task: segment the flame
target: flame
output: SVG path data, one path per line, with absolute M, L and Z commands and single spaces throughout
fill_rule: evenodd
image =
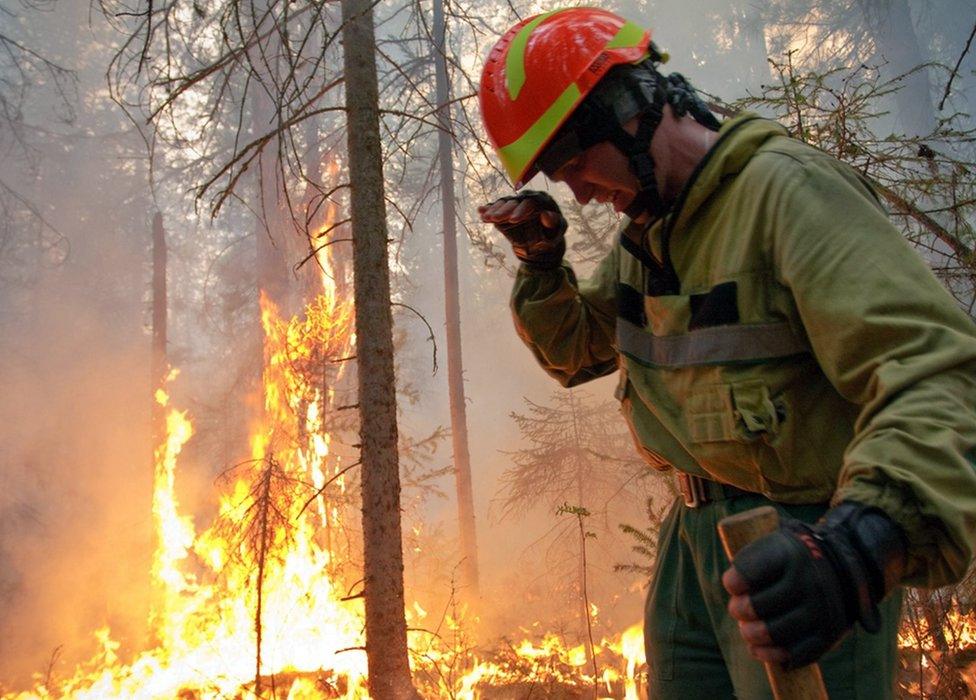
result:
M 323 295 L 328 299 L 335 300 L 337 296 L 337 289 L 336 278 L 334 273 L 335 267 L 332 263 L 330 255 L 330 249 L 328 245 L 322 245 L 316 249 L 316 259 L 319 263 L 321 284 L 323 289 Z M 324 221 L 314 239 L 318 240 L 333 232 L 338 214 L 338 206 L 331 200 L 326 200 Z M 325 181 L 332 182 L 336 181 L 340 170 L 340 163 L 336 160 L 332 160 L 326 165 Z
M 954 604 L 943 619 L 940 632 L 946 642 L 952 649 L 971 649 L 976 647 L 976 619 L 970 614 L 965 614 Z M 898 636 L 899 648 L 909 648 L 929 653 L 938 651 L 936 636 L 930 628 L 929 622 L 923 616 L 916 619 L 909 619 L 903 626 Z
M 637 700 L 639 696 L 638 689 L 638 669 L 646 663 L 642 626 L 637 624 L 624 631 L 621 636 L 620 652 L 627 662 L 625 678 L 626 679 L 625 692 L 625 700 Z
M 323 289 L 299 318 L 284 319 L 271 299 L 260 295 L 261 324 L 264 332 L 263 411 L 250 433 L 250 460 L 228 472 L 221 483 L 216 519 L 200 531 L 179 504 L 179 457 L 195 432 L 189 414 L 174 406 L 168 390 L 179 374 L 173 369 L 155 392 L 156 402 L 166 410 L 166 434 L 156 449 L 152 513 L 156 542 L 152 565 L 154 597 L 150 620 L 152 646 L 140 652 L 124 651 L 106 626 L 94 632 L 97 652 L 69 678 L 56 682 L 39 677 L 33 690 L 4 698 L 163 698 L 286 697 L 292 700 L 369 697 L 362 614 L 358 599 L 348 600 L 333 534 L 344 530 L 342 496 L 347 488 L 344 458 L 333 449 L 332 419 L 336 386 L 345 364 L 334 361 L 352 355 L 355 341 L 351 303 L 339 298 L 327 248 L 319 251 Z M 451 636 L 410 632 L 411 663 L 425 696 L 477 698 L 490 686 L 544 683 L 597 690 L 597 696 L 637 698 L 643 652 L 639 625 L 593 647 L 599 675 L 595 678 L 585 644 L 568 644 L 554 632 L 507 647 L 503 655 L 479 653 L 466 641 L 463 620 L 446 617 Z M 404 612 L 417 628 L 429 612 L 417 601 Z M 323 229 L 333 225 L 336 211 L 330 206 Z M 331 366 L 332 377 L 322 375 Z
M 585 644 L 567 645 L 564 639 L 552 632 L 544 633 L 541 639 L 533 640 L 525 639 L 509 648 L 508 652 L 492 659 L 474 660 L 472 667 L 449 692 L 445 690 L 440 695 L 467 699 L 480 697 L 484 690 L 491 687 L 507 687 L 512 689 L 538 687 L 544 688 L 563 687 L 571 694 L 584 692 L 589 696 L 595 689 L 597 698 L 607 697 L 646 700 L 644 675 L 645 667 L 642 627 L 638 622 L 619 635 L 594 645 L 594 654 L 599 671 L 597 678 L 592 675 Z
M 185 559 L 194 541 L 194 529 L 190 518 L 180 515 L 175 490 L 175 473 L 178 456 L 193 434 L 193 428 L 185 412 L 172 409 L 166 414 L 166 440 L 155 449 L 155 468 L 152 510 L 158 542 L 153 560 L 152 571 L 153 579 L 164 592 L 164 611 L 171 610 L 176 604 L 176 599 L 188 588 L 188 583 L 180 567 L 180 562 Z M 169 406 L 169 397 L 163 386 L 156 390 L 155 398 L 158 404 L 164 407 Z M 164 641 L 172 630 L 168 629 L 169 614 L 162 612 L 160 634 Z M 166 379 L 167 383 L 176 378 L 178 371 L 171 371 Z
M 898 639 L 902 670 L 899 681 L 901 689 L 910 697 L 938 697 L 948 695 L 964 697 L 976 696 L 976 664 L 971 663 L 976 647 L 976 615 L 970 610 L 964 611 L 955 597 L 937 595 L 935 601 L 915 601 L 909 596 L 908 614 L 904 617 Z M 927 607 L 931 607 L 927 617 L 924 612 Z
M 175 370 L 155 392 L 156 401 L 166 409 L 166 437 L 157 448 L 152 511 L 157 543 L 151 569 L 156 595 L 150 620 L 156 646 L 136 655 L 128 665 L 119 661 L 119 645 L 106 627 L 94 633 L 100 651 L 71 678 L 49 689 L 41 682 L 30 692 L 15 697 L 138 698 L 171 698 L 189 694 L 202 698 L 232 697 L 272 676 L 293 679 L 276 683 L 276 697 L 319 697 L 327 684 L 329 697 L 367 698 L 362 613 L 356 602 L 343 602 L 344 588 L 330 576 L 332 553 L 322 543 L 321 531 L 338 523 L 342 509 L 328 505 L 324 487 L 331 476 L 339 493 L 345 488 L 339 459 L 333 456 L 324 416 L 333 396 L 314 369 L 351 352 L 352 318 L 350 305 L 337 299 L 334 284 L 307 306 L 304 317 L 284 320 L 273 303 L 262 294 L 260 303 L 266 350 L 263 377 L 264 416 L 251 432 L 251 461 L 234 470 L 219 500 L 218 518 L 198 534 L 190 517 L 181 513 L 177 492 L 177 464 L 181 451 L 194 434 L 188 413 L 172 407 L 167 385 L 177 378 Z M 262 639 L 258 664 L 258 630 Z M 320 255 L 325 270 L 329 257 Z

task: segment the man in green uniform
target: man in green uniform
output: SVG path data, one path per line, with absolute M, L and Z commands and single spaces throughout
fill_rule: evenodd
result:
M 618 397 L 639 449 L 651 466 L 676 473 L 682 495 L 664 524 L 644 621 L 652 698 L 770 697 L 760 659 L 796 666 L 819 660 L 831 698 L 893 698 L 902 583 L 932 587 L 958 581 L 970 564 L 976 532 L 976 329 L 894 228 L 862 176 L 829 156 L 788 137 L 778 124 L 747 114 L 719 125 L 681 76 L 656 70 L 665 58 L 651 42 L 649 32 L 606 11 L 576 7 L 528 18 L 503 36 L 488 55 L 479 92 L 488 135 L 517 190 L 537 172 L 568 185 L 579 202 L 606 202 L 626 215 L 614 247 L 589 280 L 578 280 L 564 255 L 566 222 L 548 194 L 526 190 L 479 208 L 482 219 L 501 229 L 521 261 L 512 298 L 517 331 L 546 371 L 567 387 L 619 371 Z M 773 504 L 783 517 L 780 530 L 746 547 L 729 566 L 715 533 L 720 518 L 766 504 Z

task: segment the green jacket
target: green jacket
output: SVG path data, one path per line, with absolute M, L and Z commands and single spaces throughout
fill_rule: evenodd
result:
M 621 369 L 618 397 L 640 450 L 651 465 L 707 476 L 785 503 L 852 500 L 880 507 L 904 527 L 910 541 L 908 583 L 934 587 L 959 580 L 970 563 L 976 538 L 976 328 L 888 219 L 867 183 L 853 170 L 824 153 L 788 137 L 781 125 L 749 115 L 724 123 L 719 140 L 693 174 L 670 216 L 646 229 L 626 222 L 614 247 L 589 280 L 578 282 L 568 264 L 552 271 L 519 270 L 512 298 L 517 330 L 545 369 L 567 387 Z

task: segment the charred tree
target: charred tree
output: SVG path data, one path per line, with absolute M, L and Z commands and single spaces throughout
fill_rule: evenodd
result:
M 264 645 L 265 583 L 271 569 L 282 564 L 285 554 L 294 541 L 294 524 L 290 516 L 298 482 L 286 473 L 273 454 L 269 454 L 258 460 L 244 462 L 222 474 L 219 480 L 228 485 L 242 478 L 249 484 L 248 496 L 242 501 L 240 513 L 224 513 L 218 521 L 216 530 L 219 536 L 233 543 L 230 549 L 232 555 L 250 570 L 254 598 L 253 627 L 255 638 L 254 675 L 254 696 L 262 698 L 264 679 L 262 672 Z
M 372 6 L 369 0 L 341 0 L 342 11 L 353 256 L 355 319 L 357 343 L 362 469 L 362 512 L 364 536 L 364 583 L 366 643 L 371 696 L 380 700 L 396 700 L 418 697 L 411 680 L 408 659 L 405 616 L 396 405 L 386 212 L 379 125 L 378 90 L 375 56 L 376 52 Z
M 434 0 L 434 49 L 438 135 L 438 152 L 442 209 L 447 353 L 451 425 L 457 499 L 463 595 L 469 603 L 477 600 L 479 593 L 476 529 L 464 391 L 460 322 L 460 300 L 457 252 L 456 204 L 450 111 L 450 91 L 446 57 L 446 26 L 442 0 Z

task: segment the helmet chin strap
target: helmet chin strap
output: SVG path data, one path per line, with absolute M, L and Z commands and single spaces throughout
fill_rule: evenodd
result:
M 632 221 L 648 214 L 652 220 L 663 217 L 670 209 L 672 202 L 666 202 L 660 194 L 655 174 L 655 165 L 650 152 L 651 141 L 663 117 L 664 104 L 669 104 L 676 118 L 680 118 L 688 114 L 705 127 L 715 131 L 719 130 L 719 123 L 696 94 L 693 87 L 678 72 L 665 77 L 652 68 L 639 65 L 642 70 L 630 72 L 621 81 L 620 87 L 630 93 L 630 109 L 637 105 L 638 128 L 633 136 L 622 125 L 634 117 L 619 109 L 604 135 L 628 157 L 630 168 L 638 180 L 639 190 L 624 212 Z
M 655 164 L 650 152 L 651 141 L 663 115 L 659 109 L 646 111 L 639 120 L 637 133 L 632 137 L 623 129 L 619 129 L 629 138 L 629 143 L 624 144 L 624 139 L 619 137 L 613 142 L 628 157 L 630 169 L 638 179 L 639 190 L 624 212 L 632 220 L 638 219 L 646 214 L 655 219 L 665 216 L 671 205 L 663 200 L 658 189 L 655 171 Z

